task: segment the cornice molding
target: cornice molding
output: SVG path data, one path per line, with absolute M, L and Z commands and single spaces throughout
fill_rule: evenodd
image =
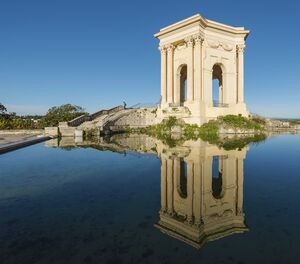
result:
M 159 38 L 171 32 L 182 28 L 190 25 L 198 23 L 198 24 L 203 26 L 204 29 L 207 28 L 217 29 L 218 30 L 231 33 L 237 35 L 244 35 L 245 40 L 250 32 L 250 31 L 245 29 L 244 27 L 235 27 L 227 25 L 210 20 L 206 19 L 199 14 L 197 14 L 193 16 L 173 24 L 167 27 L 161 29 L 159 32 L 154 35 L 154 37 Z

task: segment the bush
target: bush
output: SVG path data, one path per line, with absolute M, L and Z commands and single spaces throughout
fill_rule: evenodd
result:
M 262 120 L 252 119 L 241 116 L 231 115 L 225 115 L 227 116 L 219 117 L 218 119 L 219 123 L 224 125 L 227 127 L 234 128 L 238 129 L 238 128 L 242 129 L 257 130 L 263 130 L 262 124 Z

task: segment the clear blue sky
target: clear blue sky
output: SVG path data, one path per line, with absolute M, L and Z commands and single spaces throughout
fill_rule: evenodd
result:
M 209 19 L 235 26 L 244 26 L 251 31 L 247 44 L 245 56 L 245 98 L 251 112 L 274 117 L 300 117 L 300 87 L 298 79 L 300 75 L 300 14 L 300 2 L 295 0 L 276 1 L 200 0 L 94 0 L 0 0 L 0 101 L 8 106 L 8 111 L 15 111 L 20 114 L 45 113 L 49 107 L 66 103 L 71 103 L 83 106 L 89 112 L 119 104 L 124 100 L 130 105 L 158 101 L 160 96 L 160 59 L 157 40 L 153 38 L 153 34 L 163 27 L 198 13 Z

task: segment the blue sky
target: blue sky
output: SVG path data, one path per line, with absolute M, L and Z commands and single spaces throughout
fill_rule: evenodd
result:
M 243 26 L 251 30 L 245 53 L 245 99 L 251 112 L 273 117 L 300 117 L 300 87 L 298 79 L 300 75 L 300 18 L 299 14 L 300 2 L 295 0 L 278 1 L 198 0 L 113 0 L 107 1 L 97 0 L 0 0 L 0 101 L 8 106 L 8 111 L 15 111 L 20 114 L 45 113 L 49 107 L 69 103 L 80 105 L 90 112 L 120 104 L 125 100 L 129 106 L 138 103 L 158 102 L 160 95 L 160 55 L 158 49 L 158 41 L 152 37 L 161 28 L 198 13 L 209 19 L 235 26 Z

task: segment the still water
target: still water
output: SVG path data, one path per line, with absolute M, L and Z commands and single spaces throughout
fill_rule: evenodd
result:
M 9 153 L 0 156 L 0 263 L 32 264 L 39 263 L 215 263 L 299 263 L 300 246 L 300 135 L 283 135 L 270 138 L 260 144 L 251 144 L 242 149 L 224 150 L 200 140 L 184 142 L 179 146 L 171 148 L 157 140 L 143 136 L 117 137 L 109 143 L 101 139 L 97 142 L 73 142 L 69 139 L 53 140 Z

